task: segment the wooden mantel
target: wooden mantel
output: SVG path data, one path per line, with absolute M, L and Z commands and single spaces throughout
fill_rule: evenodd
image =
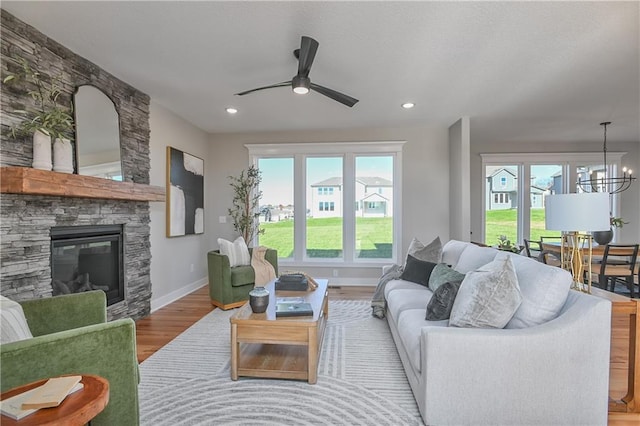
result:
M 95 177 L 41 170 L 25 167 L 1 167 L 0 182 L 0 193 L 53 196 L 98 199 L 105 199 L 139 201 L 165 201 L 165 191 L 163 187 L 116 181 Z

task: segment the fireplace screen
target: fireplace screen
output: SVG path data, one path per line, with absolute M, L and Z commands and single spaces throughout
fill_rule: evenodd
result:
M 105 290 L 108 305 L 124 300 L 123 241 L 122 225 L 97 225 L 93 226 L 57 227 L 51 228 L 51 263 L 53 295 L 76 293 L 93 290 Z

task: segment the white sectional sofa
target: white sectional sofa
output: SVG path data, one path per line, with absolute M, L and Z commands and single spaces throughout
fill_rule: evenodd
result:
M 607 425 L 611 306 L 607 300 L 570 290 L 571 276 L 566 271 L 540 263 L 526 257 L 458 241 L 450 241 L 443 247 L 442 261 L 461 273 L 467 273 L 501 256 L 511 256 L 522 295 L 522 302 L 515 314 L 504 329 L 449 327 L 449 320 L 425 321 L 426 306 L 434 293 L 427 287 L 400 279 L 387 282 L 384 292 L 387 308 L 386 317 L 414 395 L 425 423 L 433 425 Z

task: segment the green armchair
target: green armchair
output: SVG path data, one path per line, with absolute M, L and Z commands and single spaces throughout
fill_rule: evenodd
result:
M 0 345 L 0 378 L 2 392 L 18 386 L 39 380 L 66 374 L 92 374 L 101 376 L 109 380 L 109 402 L 105 409 L 91 421 L 91 425 L 139 425 L 138 384 L 139 378 L 136 352 L 135 323 L 130 318 L 106 322 L 106 297 L 103 291 L 86 292 L 20 302 L 34 338 Z
M 215 250 L 208 253 L 208 261 L 209 291 L 212 305 L 225 310 L 242 306 L 249 298 L 248 294 L 254 286 L 255 276 L 254 270 L 250 265 L 244 266 L 238 266 L 231 268 L 228 256 L 220 254 L 219 250 Z M 265 259 L 275 268 L 276 277 L 278 274 L 278 259 L 277 250 L 271 249 L 267 249 L 265 255 Z M 252 248 L 248 249 L 252 255 Z

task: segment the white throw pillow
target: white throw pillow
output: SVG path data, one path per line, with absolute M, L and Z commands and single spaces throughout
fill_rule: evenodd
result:
M 242 236 L 241 236 L 232 242 L 221 238 L 217 239 L 220 249 L 220 253 L 227 256 L 229 258 L 230 266 L 232 267 L 246 265 L 251 265 L 251 259 L 248 248 Z
M 564 305 L 568 296 L 572 282 L 571 274 L 567 271 L 560 268 L 544 264 L 528 257 L 501 252 L 496 256 L 496 260 L 510 257 L 515 267 L 523 299 L 522 303 L 506 327 L 516 329 L 534 326 L 547 322 L 557 317 Z
M 495 260 L 467 274 L 460 287 L 456 296 L 451 312 L 449 325 L 459 327 L 492 328 L 504 328 L 512 317 L 522 302 L 522 298 L 514 266 L 510 256 L 506 259 Z
M 3 296 L 0 296 L 0 344 L 9 343 L 22 340 L 29 339 L 33 337 L 28 326 L 23 310 L 20 304 Z

